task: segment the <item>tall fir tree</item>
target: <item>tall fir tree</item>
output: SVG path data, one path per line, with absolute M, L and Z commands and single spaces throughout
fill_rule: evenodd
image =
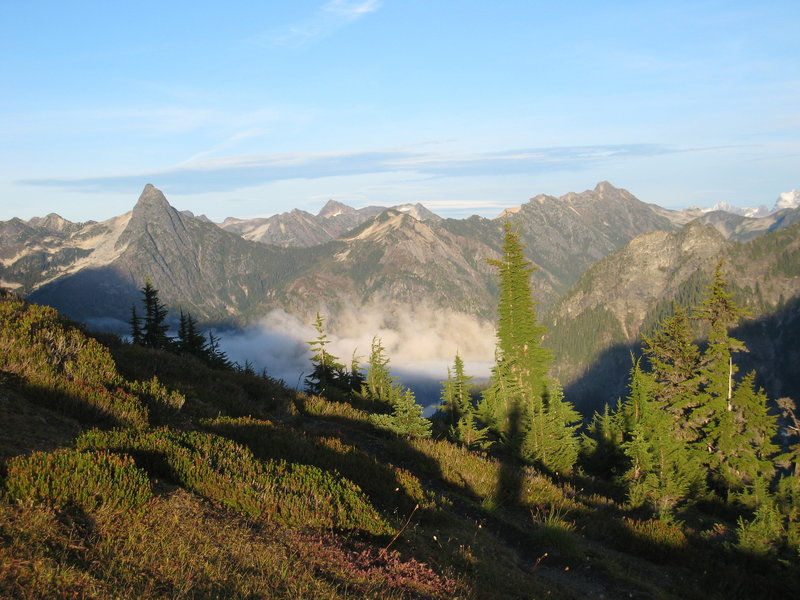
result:
M 729 329 L 735 326 L 746 313 L 734 303 L 731 293 L 727 291 L 727 283 L 722 272 L 723 263 L 719 260 L 715 270 L 712 283 L 708 289 L 706 300 L 695 310 L 695 318 L 707 322 L 709 329 L 707 346 L 701 357 L 699 369 L 704 396 L 702 404 L 694 410 L 694 418 L 700 422 L 706 436 L 713 438 L 716 424 L 722 414 L 729 409 L 733 391 L 734 376 L 739 369 L 733 361 L 733 353 L 746 351 L 745 344 L 729 335 Z
M 552 354 L 540 344 L 545 328 L 538 323 L 530 286 L 530 274 L 537 269 L 524 256 L 520 235 L 507 221 L 504 225 L 503 257 L 488 262 L 498 270 L 499 290 L 496 360 L 489 388 L 484 393 L 479 409 L 480 416 L 510 450 L 524 454 L 524 458 L 551 467 L 556 456 L 563 455 L 561 445 L 575 437 L 573 420 L 574 410 L 555 389 L 555 382 L 546 377 L 552 361 Z M 558 471 L 569 471 L 573 467 L 558 459 Z
M 545 389 L 541 403 L 533 402 L 527 404 L 528 413 L 523 430 L 523 438 L 521 442 L 521 457 L 528 461 L 537 463 L 555 473 L 570 473 L 577 460 L 580 448 L 577 430 L 581 422 L 581 417 L 564 398 L 561 388 L 556 382 L 552 382 Z
M 760 500 L 752 497 L 759 489 L 768 487 L 775 474 L 774 459 L 779 449 L 773 441 L 777 433 L 777 416 L 769 413 L 768 406 L 768 399 L 764 391 L 755 387 L 755 372 L 751 372 L 736 384 L 730 402 L 730 409 L 722 414 L 717 425 L 718 432 L 715 447 L 718 456 L 719 466 L 715 479 L 729 494 L 746 503 L 755 504 Z
M 392 406 L 395 400 L 394 393 L 397 384 L 389 369 L 389 360 L 386 356 L 384 347 L 380 338 L 376 336 L 372 339 L 370 355 L 368 361 L 368 369 L 362 389 L 362 397 L 377 403 L 385 408 Z
M 729 329 L 737 325 L 740 319 L 747 313 L 735 304 L 722 271 L 723 264 L 720 260 L 716 266 L 712 282 L 708 289 L 706 299 L 695 309 L 695 318 L 706 323 L 708 328 L 707 345 L 701 356 L 698 371 L 700 382 L 697 406 L 691 411 L 690 418 L 693 425 L 699 429 L 695 443 L 698 458 L 705 467 L 710 483 L 720 491 L 729 491 L 739 487 L 728 477 L 730 473 L 725 464 L 734 451 L 738 441 L 732 439 L 737 429 L 735 422 L 738 417 L 734 413 L 733 397 L 736 384 L 734 377 L 738 370 L 733 358 L 734 353 L 747 351 L 743 343 L 729 335 Z

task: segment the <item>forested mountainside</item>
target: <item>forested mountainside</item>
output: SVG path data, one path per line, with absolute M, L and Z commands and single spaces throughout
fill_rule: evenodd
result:
M 0 304 L 0 597 L 140 598 L 211 597 L 435 599 L 623 598 L 742 599 L 785 597 L 799 585 L 796 559 L 778 539 L 797 544 L 797 518 L 740 504 L 696 503 L 659 516 L 648 504 L 626 499 L 624 483 L 573 473 L 555 474 L 513 458 L 506 444 L 484 451 L 448 441 L 439 427 L 432 438 L 396 435 L 377 427 L 373 406 L 354 397 L 339 400 L 289 391 L 276 381 L 243 368 L 212 369 L 193 356 L 125 343 L 110 335 L 92 336 L 48 307 L 27 304 L 9 295 Z
M 606 402 L 612 402 L 623 393 L 631 363 L 631 352 L 636 351 L 641 333 L 647 333 L 678 304 L 689 310 L 698 305 L 716 262 L 722 258 L 724 271 L 738 303 L 747 308 L 752 320 L 743 324 L 738 334 L 750 345 L 760 347 L 759 352 L 737 358 L 748 368 L 755 368 L 763 375 L 758 384 L 765 386 L 773 397 L 800 395 L 794 366 L 798 358 L 797 330 L 800 283 L 800 225 L 774 231 L 745 243 L 729 241 L 716 230 L 695 221 L 676 232 L 653 232 L 634 239 L 621 250 L 594 264 L 550 312 L 546 320 L 548 331 L 546 342 L 557 356 L 557 375 L 567 388 L 571 398 L 581 406 L 597 408 Z M 705 332 L 696 331 L 698 338 Z

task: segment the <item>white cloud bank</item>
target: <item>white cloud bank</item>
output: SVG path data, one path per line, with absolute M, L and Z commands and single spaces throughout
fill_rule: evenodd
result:
M 391 312 L 376 307 L 351 310 L 337 316 L 335 328 L 326 327 L 329 340 L 328 350 L 348 366 L 354 352 L 363 366 L 368 358 L 373 337 L 380 337 L 393 371 L 403 381 L 441 381 L 447 378 L 447 366 L 452 364 L 457 351 L 465 362 L 467 374 L 479 379 L 488 377 L 493 362 L 495 343 L 495 326 L 473 316 L 449 310 L 432 310 L 424 305 L 409 309 L 397 309 Z M 221 331 L 223 349 L 231 359 L 243 364 L 249 360 L 257 370 L 265 369 L 270 376 L 283 379 L 289 387 L 303 389 L 303 379 L 310 371 L 309 341 L 316 339 L 317 334 L 313 326 L 282 310 L 273 310 L 256 325 L 239 334 Z M 424 404 L 435 402 L 436 397 L 417 397 Z

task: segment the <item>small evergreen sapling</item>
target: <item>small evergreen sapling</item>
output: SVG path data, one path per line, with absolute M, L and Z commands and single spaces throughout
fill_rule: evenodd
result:
M 325 397 L 336 400 L 341 399 L 349 390 L 351 383 L 348 378 L 344 365 L 339 362 L 338 358 L 327 351 L 326 347 L 330 342 L 324 329 L 324 320 L 317 312 L 315 323 L 315 329 L 318 335 L 316 339 L 308 342 L 312 353 L 311 360 L 313 366 L 311 374 L 305 378 L 305 389 L 306 393 Z

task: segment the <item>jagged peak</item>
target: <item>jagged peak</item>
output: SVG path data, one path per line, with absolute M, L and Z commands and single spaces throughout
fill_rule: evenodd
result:
M 599 182 L 598 182 L 594 189 L 595 192 L 600 193 L 604 193 L 617 192 L 622 190 L 616 187 L 608 181 L 604 180 Z
M 172 208 L 161 190 L 160 190 L 148 182 L 145 186 L 134 208 L 134 213 L 155 208 L 164 209 L 170 209 Z
M 348 214 L 357 212 L 356 209 L 337 201 L 330 199 L 323 207 L 316 216 L 323 218 L 331 218 L 343 214 Z
M 407 203 L 409 204 L 396 205 L 391 208 L 409 215 L 420 221 L 437 221 L 442 220 L 441 217 L 428 209 L 420 203 L 413 203 L 415 204 Z
M 67 228 L 76 224 L 73 223 L 55 213 L 50 213 L 44 217 L 33 217 L 28 222 L 31 226 L 38 227 L 54 231 L 62 231 Z

